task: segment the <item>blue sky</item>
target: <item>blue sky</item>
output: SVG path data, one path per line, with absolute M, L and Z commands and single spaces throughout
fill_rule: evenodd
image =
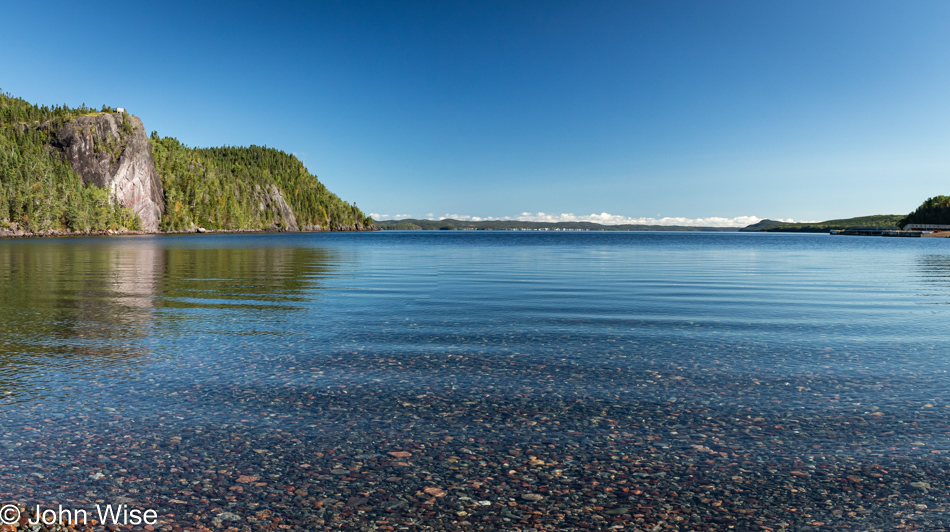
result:
M 0 19 L 0 89 L 33 102 L 122 106 L 142 118 L 147 128 L 194 146 L 265 144 L 297 155 L 330 189 L 368 212 L 392 216 L 563 219 L 575 218 L 618 222 L 655 219 L 702 224 L 744 223 L 759 218 L 814 220 L 882 213 L 907 213 L 928 197 L 950 191 L 950 2 L 851 1 L 583 2 L 510 0 L 499 2 L 243 2 L 221 3 L 133 2 L 8 2 Z

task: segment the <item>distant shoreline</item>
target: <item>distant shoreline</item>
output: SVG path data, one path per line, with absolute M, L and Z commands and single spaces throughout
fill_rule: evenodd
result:
M 374 221 L 374 225 L 381 230 L 501 230 L 524 231 L 660 231 L 738 232 L 741 228 L 737 227 L 714 227 L 694 226 L 625 224 L 619 225 L 607 225 L 590 222 L 538 222 L 507 220 L 493 220 L 469 221 L 450 219 L 438 220 L 409 219 Z

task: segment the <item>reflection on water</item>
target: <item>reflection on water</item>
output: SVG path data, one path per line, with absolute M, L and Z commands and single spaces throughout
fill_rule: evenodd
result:
M 79 371 L 97 371 L 106 368 L 133 368 L 148 356 L 149 350 L 139 340 L 148 335 L 152 325 L 153 297 L 162 267 L 161 252 L 153 246 L 85 246 L 54 243 L 39 245 L 29 242 L 15 242 L 0 246 L 0 303 L 4 318 L 0 325 L 0 382 L 6 394 L 21 398 L 26 395 L 56 393 L 58 382 L 74 378 Z
M 242 249 L 224 248 L 220 249 L 198 248 L 165 250 L 160 304 L 164 307 L 189 308 L 254 308 L 260 310 L 292 310 L 298 307 L 294 304 L 307 300 L 310 296 L 307 292 L 316 286 L 315 280 L 327 275 L 332 263 L 333 256 L 330 251 L 318 248 L 250 248 Z
M 121 239 L 70 239 L 38 241 L 10 241 L 0 243 L 0 380 L 1 393 L 21 400 L 36 395 L 55 394 L 62 384 L 78 377 L 111 376 L 136 370 L 153 359 L 154 341 L 166 329 L 179 331 L 184 320 L 207 320 L 189 327 L 212 327 L 215 318 L 195 311 L 203 309 L 227 309 L 256 312 L 258 319 L 278 319 L 278 313 L 292 312 L 313 295 L 309 293 L 334 268 L 333 252 L 317 248 L 218 248 L 182 246 L 172 239 L 148 238 Z
M 218 529 L 364 530 L 369 522 L 395 529 L 472 530 L 638 529 L 797 530 L 813 529 L 948 530 L 950 391 L 948 262 L 938 239 L 870 239 L 821 235 L 422 233 L 205 236 L 0 242 L 0 377 L 15 401 L 0 399 L 0 500 L 78 506 L 120 498 L 160 510 L 168 529 Z

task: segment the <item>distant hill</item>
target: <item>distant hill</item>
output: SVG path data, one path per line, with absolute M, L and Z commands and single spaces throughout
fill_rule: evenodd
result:
M 743 228 L 739 229 L 740 232 L 757 232 L 766 231 L 772 228 L 787 225 L 785 222 L 783 222 L 767 219 L 765 219 L 755 224 L 750 225 Z
M 706 227 L 627 224 L 621 225 L 606 225 L 589 222 L 539 222 L 504 220 L 468 221 L 449 219 L 437 220 L 403 219 L 405 220 L 394 220 L 374 221 L 377 228 L 385 230 L 514 230 L 537 231 L 697 231 L 720 232 L 734 232 L 739 229 L 732 227 Z
M 831 230 L 841 230 L 849 228 L 872 228 L 899 229 L 902 215 L 872 215 L 845 219 L 838 219 L 812 223 L 786 223 L 767 219 L 738 230 L 744 232 L 807 232 L 816 233 L 827 232 Z

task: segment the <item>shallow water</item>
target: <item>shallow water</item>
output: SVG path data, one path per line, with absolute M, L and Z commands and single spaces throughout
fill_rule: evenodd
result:
M 1 241 L 0 250 L 0 503 L 88 506 L 114 500 L 156 509 L 166 527 L 342 529 L 597 529 L 666 526 L 682 529 L 945 528 L 950 447 L 950 249 L 945 239 L 896 239 L 818 235 L 711 233 L 384 232 L 361 234 L 210 235 Z

